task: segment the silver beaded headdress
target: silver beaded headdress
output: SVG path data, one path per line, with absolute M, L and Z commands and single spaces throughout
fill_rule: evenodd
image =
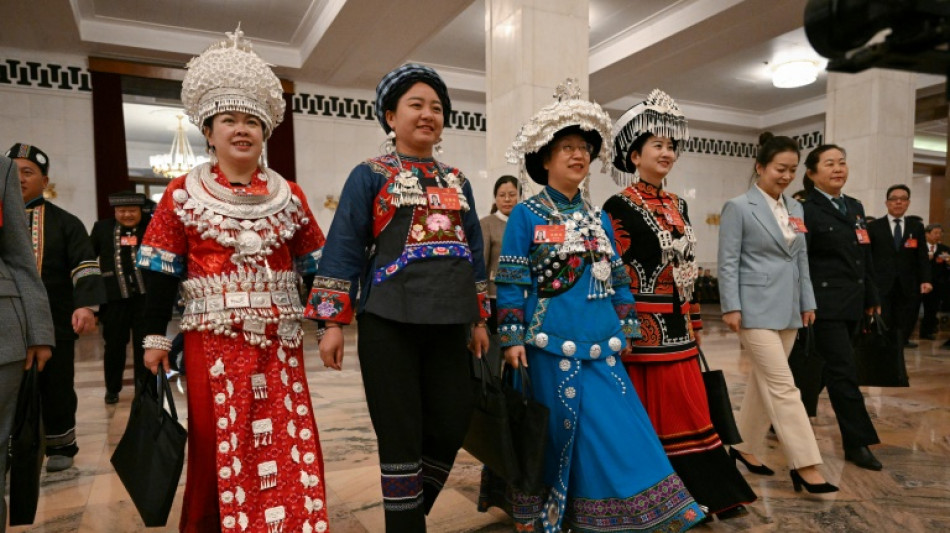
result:
M 526 172 L 534 181 L 543 185 L 547 182 L 547 176 L 538 156 L 538 152 L 552 141 L 557 133 L 565 129 L 574 127 L 596 148 L 592 157 L 598 157 L 604 165 L 603 172 L 610 161 L 612 151 L 609 143 L 611 132 L 611 118 L 598 104 L 581 98 L 581 91 L 576 79 L 569 78 L 556 87 L 554 95 L 556 101 L 544 107 L 522 126 L 513 143 L 506 153 L 507 163 L 519 165 L 521 171 L 522 191 L 526 183 L 525 176 Z
M 285 108 L 280 81 L 268 65 L 252 50 L 252 46 L 238 26 L 234 32 L 226 32 L 227 39 L 212 45 L 200 55 L 191 59 L 182 86 L 181 98 L 190 121 L 200 128 L 207 118 L 226 111 L 236 111 L 251 114 L 262 120 L 265 130 L 265 138 L 269 137 L 273 130 L 283 119 Z
M 643 133 L 650 133 L 656 136 L 669 138 L 676 141 L 676 153 L 679 155 L 685 142 L 689 139 L 689 132 L 686 118 L 673 99 L 660 89 L 654 89 L 644 101 L 633 106 L 620 117 L 613 128 L 613 136 L 614 159 L 611 173 L 616 183 L 621 186 L 626 186 L 635 181 L 636 168 L 630 160 L 629 155 L 633 144 Z

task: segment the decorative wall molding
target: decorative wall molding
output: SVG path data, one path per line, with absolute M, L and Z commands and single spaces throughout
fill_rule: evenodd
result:
M 683 151 L 687 153 L 696 153 L 729 157 L 752 158 L 756 157 L 758 147 L 757 143 L 726 140 L 701 137 L 692 137 L 684 144 Z M 797 135 L 791 135 L 791 138 L 797 141 L 801 150 L 808 150 L 823 143 L 823 131 L 814 131 Z
M 297 114 L 358 120 L 377 121 L 376 117 L 373 100 L 329 95 L 302 93 L 296 93 L 293 98 L 293 112 Z M 449 122 L 446 127 L 459 130 L 478 132 L 485 132 L 487 127 L 487 121 L 484 114 L 480 112 L 452 110 L 450 114 Z
M 0 62 L 0 86 L 7 85 L 18 87 L 24 87 L 88 92 L 92 91 L 89 71 L 84 67 L 72 66 L 21 60 L 7 58 Z

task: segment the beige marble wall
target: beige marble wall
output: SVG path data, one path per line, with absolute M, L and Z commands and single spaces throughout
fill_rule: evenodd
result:
M 829 73 L 828 80 L 825 140 L 846 148 L 850 172 L 846 193 L 859 199 L 876 212 L 878 206 L 883 204 L 886 190 L 891 184 L 902 183 L 920 189 L 917 196 L 923 197 L 925 192 L 918 183 L 913 182 L 913 139 L 915 114 L 916 74 L 897 71 L 873 69 L 857 74 Z
M 541 107 L 551 102 L 555 87 L 567 77 L 576 77 L 587 96 L 589 32 L 587 0 L 486 0 L 486 53 L 487 153 L 489 178 L 507 174 L 517 174 L 517 168 L 506 163 L 504 154 L 522 124 Z

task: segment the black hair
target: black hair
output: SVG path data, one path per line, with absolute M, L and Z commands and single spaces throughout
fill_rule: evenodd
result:
M 846 158 L 847 156 L 845 149 L 835 144 L 828 143 L 830 144 L 822 144 L 813 149 L 807 156 L 804 163 L 807 170 L 813 172 L 817 172 L 817 165 L 822 154 L 827 151 L 834 149 L 839 150 Z
M 936 229 L 943 229 L 942 225 L 939 223 L 930 223 L 932 224 L 928 224 L 925 228 L 925 233 L 929 233 Z
M 800 157 L 800 151 L 798 142 L 791 138 L 786 136 L 776 136 L 767 131 L 759 135 L 759 145 L 756 157 L 756 163 L 764 167 L 768 165 L 778 153 L 789 152 L 793 152 Z
M 395 112 L 398 106 L 399 99 L 417 83 L 424 83 L 433 89 L 440 101 L 442 107 L 443 121 L 446 126 L 449 122 L 451 111 L 451 101 L 448 95 L 446 88 L 435 83 L 425 76 L 420 75 L 418 76 L 409 76 L 395 84 L 385 95 L 382 102 L 382 107 L 384 115 L 388 111 Z M 385 130 L 389 131 L 388 126 Z
M 638 136 L 631 145 L 626 155 L 626 159 L 629 160 L 631 154 L 635 151 L 642 154 L 642 149 L 649 138 L 655 136 L 654 133 L 647 131 Z M 673 150 L 676 151 L 679 144 L 679 140 L 671 139 L 673 146 Z
M 897 190 L 904 190 L 908 195 L 908 201 L 911 195 L 911 191 L 909 187 L 903 184 L 896 184 L 889 187 L 886 192 L 885 199 L 888 200 L 892 191 Z
M 506 183 L 511 184 L 515 187 L 516 191 L 520 193 L 520 185 L 518 180 L 515 176 L 509 175 L 503 175 L 497 179 L 494 185 L 493 190 L 493 198 L 497 196 L 499 188 Z M 490 213 L 493 214 L 498 211 L 497 204 L 493 201 L 492 206 Z

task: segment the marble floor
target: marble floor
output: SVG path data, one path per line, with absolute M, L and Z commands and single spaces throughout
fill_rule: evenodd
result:
M 937 342 L 920 341 L 920 347 L 906 352 L 911 388 L 864 388 L 866 402 L 883 443 L 873 450 L 884 465 L 883 472 L 869 472 L 844 461 L 835 417 L 823 392 L 817 417 L 812 421 L 825 462 L 823 470 L 828 479 L 843 489 L 836 494 L 816 496 L 793 492 L 783 454 L 776 440 L 769 440 L 761 458 L 778 472 L 772 478 L 745 473 L 759 497 L 746 517 L 700 526 L 696 531 L 805 532 L 917 532 L 950 531 L 950 351 L 938 347 L 948 337 L 945 331 Z M 95 333 L 77 342 L 78 441 L 80 448 L 74 467 L 59 473 L 43 474 L 38 514 L 34 526 L 9 528 L 12 533 L 37 532 L 125 533 L 146 530 L 108 460 L 125 427 L 132 397 L 131 387 L 125 388 L 117 405 L 105 405 L 101 366 L 102 341 Z M 343 533 L 384 532 L 375 439 L 365 405 L 353 338 L 347 338 L 348 355 L 342 373 L 324 370 L 311 340 L 307 345 L 306 366 L 326 463 L 326 479 L 332 532 Z M 464 451 L 459 456 L 446 487 L 428 519 L 429 532 L 490 532 L 513 531 L 512 525 L 500 511 L 476 512 L 480 464 Z M 726 329 L 716 316 L 706 316 L 705 351 L 712 367 L 724 369 L 734 404 L 737 408 L 744 392 L 748 359 L 740 353 L 737 337 Z M 184 481 L 183 476 L 167 528 L 155 528 L 148 531 L 177 531 Z M 180 415 L 186 417 L 184 387 L 176 387 L 175 394 Z

